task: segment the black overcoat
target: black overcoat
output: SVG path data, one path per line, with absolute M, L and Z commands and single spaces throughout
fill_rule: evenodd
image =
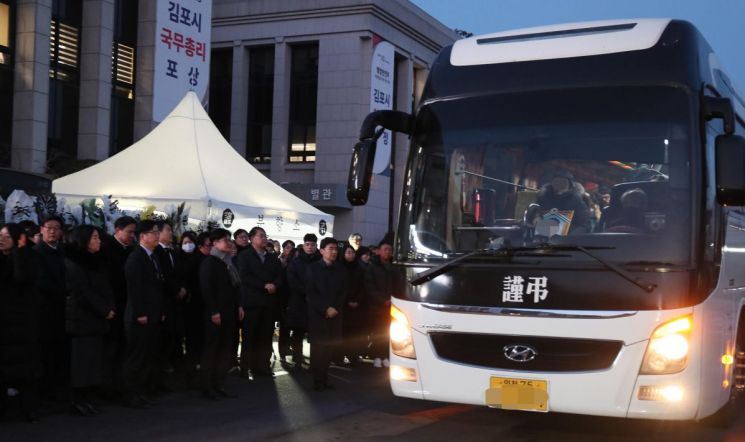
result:
M 115 310 L 115 302 L 113 293 L 110 287 L 106 263 L 98 258 L 100 256 L 69 249 L 66 254 L 65 262 L 66 272 L 66 284 L 71 300 L 66 311 L 66 329 L 71 336 L 78 336 L 105 335 L 109 330 L 109 322 L 106 318 L 110 311 Z
M 287 270 L 287 281 L 290 291 L 290 296 L 288 301 L 287 316 L 288 325 L 292 328 L 304 330 L 308 328 L 306 292 L 306 271 L 311 264 L 321 259 L 320 253 L 316 253 L 309 255 L 302 250 L 298 250 L 298 254 L 289 264 Z
M 238 310 L 240 298 L 240 285 L 233 285 L 227 266 L 223 261 L 214 256 L 207 256 L 202 262 L 199 269 L 199 279 L 202 295 L 204 302 L 204 320 L 209 321 L 212 315 L 219 313 L 221 317 L 221 321 L 223 325 L 237 324 L 238 320 Z
M 40 303 L 35 283 L 37 276 L 36 256 L 29 246 L 12 250 L 10 255 L 0 255 L 0 283 L 3 287 L 0 291 L 0 383 L 19 380 L 25 381 L 38 379 L 41 375 L 41 364 L 39 342 L 39 313 Z
M 40 323 L 42 340 L 64 340 L 65 320 L 65 300 L 68 293 L 66 289 L 64 255 L 61 242 L 56 249 L 41 241 L 33 247 L 38 257 L 38 276 L 36 283 L 40 297 L 41 307 L 40 311 L 41 317 Z
M 128 257 L 125 266 L 125 274 L 127 286 L 127 303 L 124 316 L 125 326 L 137 323 L 137 317 L 147 316 L 149 324 L 161 323 L 161 317 L 164 313 L 164 282 L 162 274 L 157 270 L 144 248 L 138 244 Z
M 241 306 L 245 308 L 262 307 L 266 307 L 275 308 L 278 304 L 278 293 L 282 283 L 282 268 L 279 260 L 274 254 L 266 253 L 263 263 L 253 247 L 249 247 L 239 253 L 237 258 L 238 268 L 242 284 Z M 263 287 L 269 283 L 274 284 L 277 289 L 277 293 L 271 294 Z

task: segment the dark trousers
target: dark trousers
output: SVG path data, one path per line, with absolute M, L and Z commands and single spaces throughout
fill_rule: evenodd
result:
M 123 376 L 126 388 L 129 394 L 147 394 L 155 387 L 156 373 L 159 367 L 161 343 L 160 338 L 160 323 L 145 325 L 127 324 L 126 328 L 127 338 L 127 349 L 126 358 L 123 370 Z
M 388 358 L 389 348 L 389 325 L 390 327 L 389 310 L 386 308 L 375 308 L 370 310 L 370 317 L 371 325 L 370 329 L 371 333 L 371 343 L 370 356 L 374 358 Z
M 303 341 L 307 330 L 299 328 L 292 328 L 289 340 L 289 344 L 291 348 L 292 358 L 293 356 L 293 362 L 297 363 L 301 363 L 304 361 L 303 348 Z
M 291 355 L 291 347 L 292 343 L 291 330 L 287 323 L 287 322 L 283 314 L 279 320 L 279 326 L 278 349 L 280 358 L 284 359 L 284 357 Z
M 311 348 L 310 362 L 315 385 L 324 384 L 327 382 L 327 374 L 329 365 L 332 359 L 337 352 L 338 346 L 341 339 L 342 329 L 342 319 L 340 315 L 332 319 L 327 319 L 314 313 L 309 318 L 309 329 Z
M 39 396 L 40 380 L 20 380 L 4 383 L 0 383 L 0 417 L 4 414 L 7 407 L 7 402 L 10 398 L 6 394 L 8 388 L 13 387 L 19 391 L 20 408 L 23 413 L 26 414 L 37 411 L 40 404 Z
M 366 323 L 366 313 L 361 305 L 354 309 L 345 305 L 343 315 L 344 319 L 343 324 L 343 331 L 342 335 L 343 341 L 340 347 L 339 360 L 344 356 L 348 356 L 351 362 L 355 362 L 358 356 L 366 356 L 368 352 L 368 331 L 369 327 Z
M 193 300 L 187 305 L 184 332 L 184 342 L 186 351 L 185 355 L 186 371 L 189 376 L 193 376 L 196 372 L 196 366 L 200 363 L 204 344 L 205 332 L 204 309 L 202 304 Z
M 245 315 L 242 324 L 242 338 L 240 368 L 244 372 L 250 369 L 253 373 L 267 373 L 270 369 L 270 360 L 272 352 L 272 340 L 274 328 L 274 319 L 270 309 L 267 307 L 250 307 L 244 309 Z
M 102 385 L 104 389 L 111 397 L 115 397 L 119 395 L 123 392 L 124 384 L 122 374 L 123 367 L 126 356 L 126 342 L 123 324 L 121 322 L 112 324 L 112 331 L 103 337 L 103 356 Z
M 54 396 L 57 387 L 69 387 L 70 347 L 70 340 L 65 333 L 64 328 L 56 332 L 60 335 L 50 339 L 43 339 L 40 344 L 42 365 L 43 369 L 43 376 L 41 380 L 41 393 L 46 396 L 50 395 Z
M 205 391 L 223 389 L 226 376 L 235 358 L 233 341 L 235 333 L 236 324 L 223 322 L 219 327 L 210 321 L 204 324 L 204 348 L 202 354 L 200 371 L 202 379 L 202 390 Z

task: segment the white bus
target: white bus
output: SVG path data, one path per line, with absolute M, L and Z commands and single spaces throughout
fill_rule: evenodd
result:
M 411 142 L 395 245 L 396 291 L 392 293 L 390 379 L 395 396 L 509 409 L 638 418 L 679 420 L 731 415 L 745 393 L 745 142 L 745 100 L 738 93 L 700 33 L 688 22 L 661 18 L 595 22 L 541 27 L 467 38 L 445 48 L 434 62 L 416 112 L 376 111 L 365 119 L 350 170 L 348 196 L 353 205 L 366 203 L 375 143 L 383 128 L 410 134 Z

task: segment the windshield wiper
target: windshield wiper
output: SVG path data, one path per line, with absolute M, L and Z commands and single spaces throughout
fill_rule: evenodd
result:
M 463 261 L 473 257 L 480 256 L 496 255 L 497 253 L 502 251 L 502 249 L 477 249 L 460 256 L 447 261 L 439 265 L 417 274 L 414 278 L 409 281 L 411 285 L 418 285 L 431 280 L 444 273 L 451 268 L 456 266 Z
M 418 274 L 414 278 L 409 281 L 412 285 L 418 285 L 431 280 L 463 262 L 471 258 L 479 256 L 495 256 L 504 254 L 511 255 L 518 252 L 547 250 L 552 251 L 580 251 L 602 264 L 607 268 L 647 292 L 651 292 L 656 288 L 656 284 L 650 284 L 639 280 L 626 270 L 621 267 L 606 260 L 589 251 L 588 249 L 612 249 L 615 247 L 597 246 L 589 246 L 562 244 L 561 245 L 549 244 L 540 244 L 538 245 L 515 247 L 504 247 L 496 249 L 478 249 L 445 262 L 439 265 Z
M 408 282 L 413 285 L 418 285 L 433 279 L 449 270 L 449 269 L 458 265 L 462 262 L 474 257 L 487 256 L 504 256 L 508 257 L 514 255 L 515 252 L 542 250 L 539 248 L 531 247 L 518 247 L 504 246 L 499 248 L 481 249 L 474 250 L 465 254 L 452 259 L 418 274 Z
M 555 250 L 559 251 L 564 250 L 575 250 L 580 251 L 602 264 L 607 268 L 647 292 L 651 293 L 656 288 L 656 284 L 648 283 L 642 281 L 635 277 L 625 269 L 596 255 L 587 249 L 612 249 L 615 247 L 596 247 L 567 244 L 540 244 L 535 246 L 526 247 L 526 249 L 541 250 Z

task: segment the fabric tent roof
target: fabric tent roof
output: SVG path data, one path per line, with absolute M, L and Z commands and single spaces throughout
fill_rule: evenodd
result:
M 201 200 L 207 206 L 241 206 L 272 214 L 284 214 L 288 218 L 302 218 L 304 214 L 315 219 L 333 220 L 333 216 L 326 214 L 290 193 L 266 177 L 240 156 L 222 136 L 204 109 L 195 93 L 189 91 L 172 112 L 146 136 L 128 148 L 104 161 L 73 174 L 54 180 L 51 190 L 57 195 L 74 199 L 110 195 L 114 198 L 148 201 L 157 206 L 158 201 L 194 203 Z

